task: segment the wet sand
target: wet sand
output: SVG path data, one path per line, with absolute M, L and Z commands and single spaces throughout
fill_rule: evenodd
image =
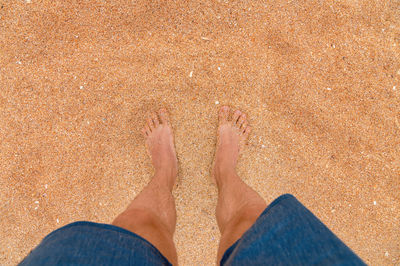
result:
M 247 112 L 253 130 L 247 148 L 242 155 L 238 169 L 240 176 L 269 202 L 283 193 L 293 193 L 367 263 L 374 265 L 398 265 L 400 261 L 400 177 L 400 3 L 396 1 L 365 1 L 343 0 L 332 3 L 317 1 L 123 1 L 0 1 L 0 209 L 0 265 L 16 264 L 47 234 L 61 226 L 81 219 L 109 224 L 147 183 L 153 172 L 140 131 L 147 112 L 162 107 L 168 108 L 174 129 L 179 165 L 179 185 L 175 191 L 178 219 L 175 240 L 181 265 L 211 265 L 215 263 L 219 234 L 214 215 L 217 196 L 216 188 L 209 184 L 209 174 L 216 140 L 217 110 L 222 103 Z

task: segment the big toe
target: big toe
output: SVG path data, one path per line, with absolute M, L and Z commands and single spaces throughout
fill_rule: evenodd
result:
M 223 124 L 227 122 L 228 121 L 229 111 L 229 107 L 227 106 L 222 106 L 219 111 L 219 120 L 220 124 Z
M 159 111 L 161 123 L 164 124 L 168 125 L 169 123 L 169 116 L 167 110 L 164 108 Z

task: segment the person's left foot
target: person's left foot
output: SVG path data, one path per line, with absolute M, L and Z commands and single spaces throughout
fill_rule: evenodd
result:
M 155 176 L 159 175 L 167 179 L 169 187 L 172 189 L 175 183 L 178 169 L 172 129 L 169 123 L 169 118 L 166 110 L 162 108 L 159 112 L 159 119 L 156 113 L 152 113 L 148 119 L 146 124 L 142 131 L 143 135 L 144 135 L 147 149 L 152 159 L 152 162 L 155 169 Z

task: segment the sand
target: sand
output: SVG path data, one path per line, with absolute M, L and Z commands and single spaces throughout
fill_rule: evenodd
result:
M 175 191 L 178 219 L 175 240 L 181 265 L 215 265 L 219 234 L 214 215 L 218 191 L 208 181 L 216 139 L 217 111 L 222 104 L 246 111 L 253 129 L 247 149 L 243 152 L 238 169 L 240 176 L 269 202 L 283 193 L 292 193 L 363 259 L 371 265 L 399 265 L 400 261 L 400 122 L 400 3 L 394 0 L 284 1 L 107 1 L 16 1 L 0 0 L 0 206 L 0 265 L 16 264 L 51 231 L 70 222 L 85 220 L 110 223 L 144 187 L 153 173 L 140 131 L 147 113 L 161 107 L 168 108 L 174 128 L 179 165 L 179 184 Z

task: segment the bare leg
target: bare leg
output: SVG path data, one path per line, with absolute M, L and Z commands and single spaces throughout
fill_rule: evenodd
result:
M 266 207 L 264 199 L 259 196 L 260 195 L 243 182 L 237 174 L 235 170 L 240 150 L 244 145 L 250 131 L 245 115 L 238 110 L 234 112 L 232 119 L 228 119 L 230 111 L 228 107 L 224 106 L 219 110 L 219 118 L 218 139 L 214 164 L 213 174 L 219 191 L 218 200 L 216 211 L 217 222 L 221 233 L 221 238 L 218 253 L 218 264 L 226 250 L 240 238 L 253 224 Z
M 158 119 L 157 114 L 153 113 L 149 119 L 143 131 L 146 141 L 147 149 L 151 156 L 153 165 L 155 169 L 155 175 L 149 183 L 131 203 L 126 210 L 115 219 L 112 224 L 134 232 L 150 242 L 173 264 L 177 264 L 177 255 L 175 246 L 173 240 L 176 222 L 176 212 L 174 199 L 171 193 L 176 180 L 177 170 L 177 160 L 174 146 L 173 133 L 170 126 L 167 112 L 164 109 L 159 112 L 160 119 Z

